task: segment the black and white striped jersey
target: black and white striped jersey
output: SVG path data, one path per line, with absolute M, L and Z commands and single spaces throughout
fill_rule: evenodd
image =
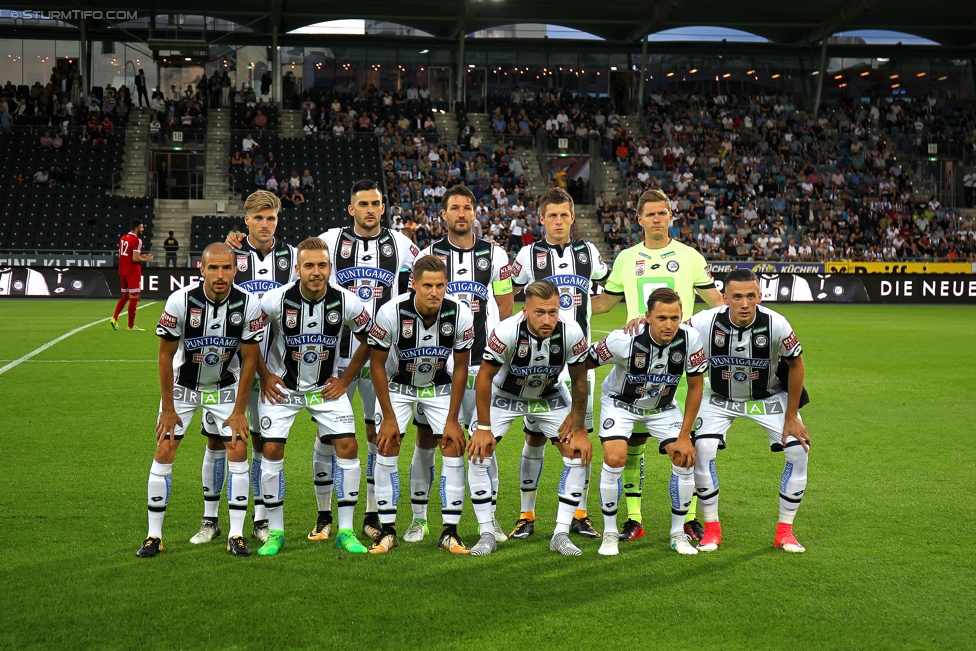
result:
M 475 339 L 471 355 L 470 366 L 479 366 L 485 348 L 487 335 L 501 320 L 495 297 L 512 293 L 511 270 L 507 254 L 501 247 L 477 237 L 472 248 L 462 249 L 456 246 L 446 237 L 433 243 L 422 251 L 418 257 L 426 255 L 438 255 L 446 265 L 448 282 L 447 293 L 467 306 L 473 314 L 475 330 Z
M 46 279 L 40 271 L 23 267 L 0 269 L 0 296 L 50 296 L 50 291 Z
M 567 320 L 561 315 L 551 335 L 545 339 L 531 333 L 523 311 L 515 315 L 501 322 L 490 334 L 483 357 L 484 361 L 502 367 L 492 380 L 497 388 L 511 395 L 527 399 L 546 398 L 555 395 L 559 390 L 558 378 L 566 364 L 573 365 L 585 362 L 589 346 L 582 328 L 573 320 Z
M 702 311 L 692 317 L 690 323 L 700 336 L 709 361 L 709 383 L 711 392 L 726 399 L 738 401 L 761 400 L 786 390 L 777 372 L 780 360 L 793 359 L 802 355 L 802 347 L 787 320 L 780 314 L 759 305 L 755 319 L 747 328 L 739 328 L 732 323 L 727 306 Z
M 406 237 L 397 231 L 382 227 L 376 236 L 367 238 L 356 234 L 354 226 L 330 229 L 319 236 L 327 244 L 332 264 L 332 275 L 331 282 L 356 294 L 374 320 L 379 307 L 407 292 L 409 273 L 419 252 L 416 246 Z M 355 352 L 358 342 L 347 328 L 342 330 L 339 345 L 340 366 L 344 368 Z
M 523 286 L 535 281 L 549 279 L 559 288 L 559 303 L 563 316 L 575 320 L 587 335 L 587 341 L 590 341 L 591 297 L 592 281 L 605 280 L 611 273 L 594 244 L 578 239 L 571 239 L 565 246 L 554 245 L 544 240 L 522 247 L 512 266 L 512 281 L 517 285 Z
M 256 295 L 249 293 L 234 284 L 226 300 L 216 303 L 207 298 L 203 283 L 179 290 L 170 295 L 156 328 L 156 335 L 169 341 L 179 341 L 179 347 L 173 361 L 175 384 L 194 391 L 212 391 L 237 384 L 240 367 L 238 352 L 242 344 L 257 344 L 263 339 L 264 327 L 260 302 Z
M 450 384 L 453 370 L 453 353 L 471 349 L 475 336 L 475 331 L 472 313 L 464 304 L 446 295 L 435 321 L 428 327 L 416 308 L 415 293 L 411 293 L 381 307 L 375 317 L 373 326 L 368 335 L 368 343 L 373 348 L 390 351 L 386 368 L 391 382 L 418 388 Z
M 313 301 L 304 298 L 299 281 L 265 293 L 261 303 L 267 325 L 271 328 L 272 342 L 269 346 L 268 369 L 282 378 L 290 390 L 303 393 L 321 389 L 329 378 L 335 376 L 339 335 L 344 327 L 355 333 L 365 334 L 371 327 L 372 319 L 357 295 L 331 284 L 321 299 Z
M 268 254 L 263 256 L 251 245 L 249 237 L 245 237 L 239 248 L 234 250 L 237 271 L 234 278 L 234 283 L 250 293 L 255 294 L 259 299 L 267 292 L 296 280 L 297 248 L 275 238 Z M 267 349 L 271 342 L 270 331 L 266 330 L 261 345 L 261 356 L 267 361 Z
M 612 368 L 602 384 L 602 395 L 645 409 L 666 409 L 673 400 L 679 381 L 684 373 L 690 376 L 702 375 L 708 368 L 707 358 L 698 333 L 688 325 L 682 323 L 672 341 L 662 346 L 654 341 L 646 322 L 637 336 L 632 337 L 621 329 L 612 332 L 592 347 L 589 352 L 590 359 L 598 365 L 613 364 Z

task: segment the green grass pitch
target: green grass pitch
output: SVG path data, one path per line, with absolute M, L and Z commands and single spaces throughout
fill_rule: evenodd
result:
M 782 455 L 770 454 L 761 429 L 737 422 L 719 459 L 724 545 L 715 553 L 682 558 L 668 549 L 667 458 L 649 452 L 644 496 L 645 539 L 621 546 L 620 557 L 598 557 L 598 541 L 582 541 L 583 558 L 561 558 L 547 550 L 555 514 L 559 456 L 549 449 L 539 496 L 537 534 L 528 541 L 508 541 L 489 558 L 452 557 L 436 548 L 439 501 L 431 495 L 431 541 L 402 546 L 386 556 L 352 556 L 304 539 L 316 515 L 310 468 L 312 426 L 300 417 L 287 451 L 286 550 L 276 558 L 233 559 L 219 542 L 199 547 L 187 543 L 201 519 L 199 418 L 194 420 L 174 467 L 173 492 L 164 529 L 165 552 L 153 560 L 134 556 L 146 533 L 146 479 L 153 451 L 158 392 L 155 359 L 158 343 L 151 329 L 164 304 L 159 301 L 138 313 L 146 333 L 112 332 L 107 322 L 85 329 L 0 376 L 0 578 L 3 588 L 0 648 L 210 649 L 613 648 L 798 649 L 973 648 L 976 631 L 976 507 L 972 495 L 976 466 L 974 371 L 976 364 L 976 307 L 789 306 L 777 308 L 790 319 L 804 347 L 811 404 L 802 411 L 813 441 L 809 486 L 794 528 L 808 553 L 790 556 L 772 547 Z M 10 301 L 0 303 L 0 367 L 74 328 L 111 314 L 111 302 Z M 518 461 L 523 439 L 514 429 L 499 446 L 501 484 L 498 517 L 509 528 L 519 514 Z M 595 525 L 602 529 L 598 492 L 600 453 L 596 453 L 589 504 Z M 594 318 L 593 329 L 607 331 L 623 323 L 623 309 Z M 476 523 L 468 505 L 459 530 L 470 545 L 476 541 Z M 409 433 L 401 457 L 401 482 L 407 482 L 412 447 Z M 402 499 L 398 524 L 403 532 L 410 520 L 409 500 Z

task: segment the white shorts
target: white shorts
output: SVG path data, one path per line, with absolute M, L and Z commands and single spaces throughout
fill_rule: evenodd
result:
M 415 408 L 419 409 L 423 407 L 426 418 L 429 422 L 435 438 L 441 438 L 446 425 L 450 406 L 451 394 L 451 385 L 442 385 L 420 388 L 390 382 L 389 389 L 390 399 L 393 407 L 400 433 L 405 435 Z M 382 410 L 377 401 L 375 407 L 375 423 L 378 428 L 382 421 Z
M 174 389 L 174 405 L 176 412 L 183 424 L 177 425 L 174 431 L 174 440 L 182 439 L 190 422 L 198 409 L 203 408 L 203 419 L 205 434 L 212 438 L 218 438 L 224 441 L 231 441 L 233 437 L 233 431 L 222 424 L 232 415 L 236 401 L 236 386 L 209 392 L 192 391 L 176 385 Z M 160 416 L 162 412 L 162 399 L 159 409 Z
M 372 383 L 370 369 L 367 364 L 360 372 L 359 377 L 352 381 L 349 385 L 347 391 L 347 396 L 351 404 L 355 393 L 358 388 L 363 409 L 364 419 L 366 424 L 374 424 L 376 410 L 376 401 L 375 392 Z M 341 378 L 346 369 L 345 367 L 338 369 L 336 376 Z
M 534 425 L 540 433 L 550 439 L 558 438 L 558 428 L 571 412 L 571 400 L 567 389 L 562 385 L 558 385 L 559 389 L 557 394 L 549 398 L 523 399 L 501 391 L 497 387 L 493 387 L 490 412 L 492 433 L 497 440 L 507 433 L 511 425 L 516 419 L 527 417 L 531 412 Z
M 783 391 L 764 400 L 750 401 L 731 401 L 714 394 L 706 388 L 695 424 L 696 438 L 720 438 L 719 449 L 724 449 L 726 434 L 735 418 L 746 418 L 757 423 L 766 431 L 772 452 L 783 451 L 782 436 L 785 425 L 785 414 L 788 398 L 787 392 Z M 797 440 L 790 436 L 787 443 Z
M 461 408 L 459 420 L 463 428 L 470 429 L 472 423 L 476 421 L 476 409 L 475 382 L 480 366 L 469 367 L 469 373 Z M 414 417 L 414 425 L 429 425 L 423 409 L 423 405 L 418 405 Z
M 345 395 L 333 400 L 324 400 L 319 391 L 304 393 L 292 392 L 286 389 L 286 402 L 274 404 L 259 403 L 258 409 L 260 417 L 261 437 L 264 442 L 285 443 L 296 416 L 303 409 L 307 410 L 316 424 L 320 440 L 355 437 L 355 419 L 350 402 Z
M 600 441 L 621 440 L 630 441 L 636 424 L 642 424 L 649 435 L 658 440 L 660 453 L 666 454 L 664 448 L 677 440 L 683 421 L 682 411 L 672 402 L 666 409 L 644 409 L 606 396 L 601 399 L 601 421 Z M 645 435 L 640 431 L 639 436 Z
M 585 423 L 588 433 L 594 432 L 593 407 L 594 403 L 595 369 L 588 369 L 587 374 L 588 396 L 585 417 Z M 537 435 L 543 435 L 533 416 L 526 416 L 524 419 L 524 428 L 526 433 Z M 564 368 L 559 377 L 559 381 L 564 383 L 568 391 L 572 394 L 571 380 L 567 366 Z

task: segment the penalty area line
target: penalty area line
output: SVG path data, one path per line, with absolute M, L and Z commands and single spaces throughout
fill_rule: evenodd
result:
M 112 320 L 110 316 L 92 322 L 74 329 L 46 343 L 23 356 L 11 362 L 0 368 L 0 375 L 1 375 L 32 358 L 63 340 L 75 334 L 95 325 Z M 155 300 L 140 306 L 136 309 L 141 309 L 155 304 Z

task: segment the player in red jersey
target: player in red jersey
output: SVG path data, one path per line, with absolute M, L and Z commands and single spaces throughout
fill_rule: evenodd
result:
M 116 306 L 113 317 L 110 322 L 113 329 L 118 330 L 118 317 L 128 301 L 128 330 L 133 331 L 141 331 L 145 329 L 134 326 L 137 306 L 140 297 L 142 272 L 141 263 L 153 260 L 152 254 L 142 254 L 142 241 L 140 237 L 144 230 L 141 220 L 133 219 L 131 231 L 121 238 L 119 244 L 119 268 L 121 291 L 121 297 Z

